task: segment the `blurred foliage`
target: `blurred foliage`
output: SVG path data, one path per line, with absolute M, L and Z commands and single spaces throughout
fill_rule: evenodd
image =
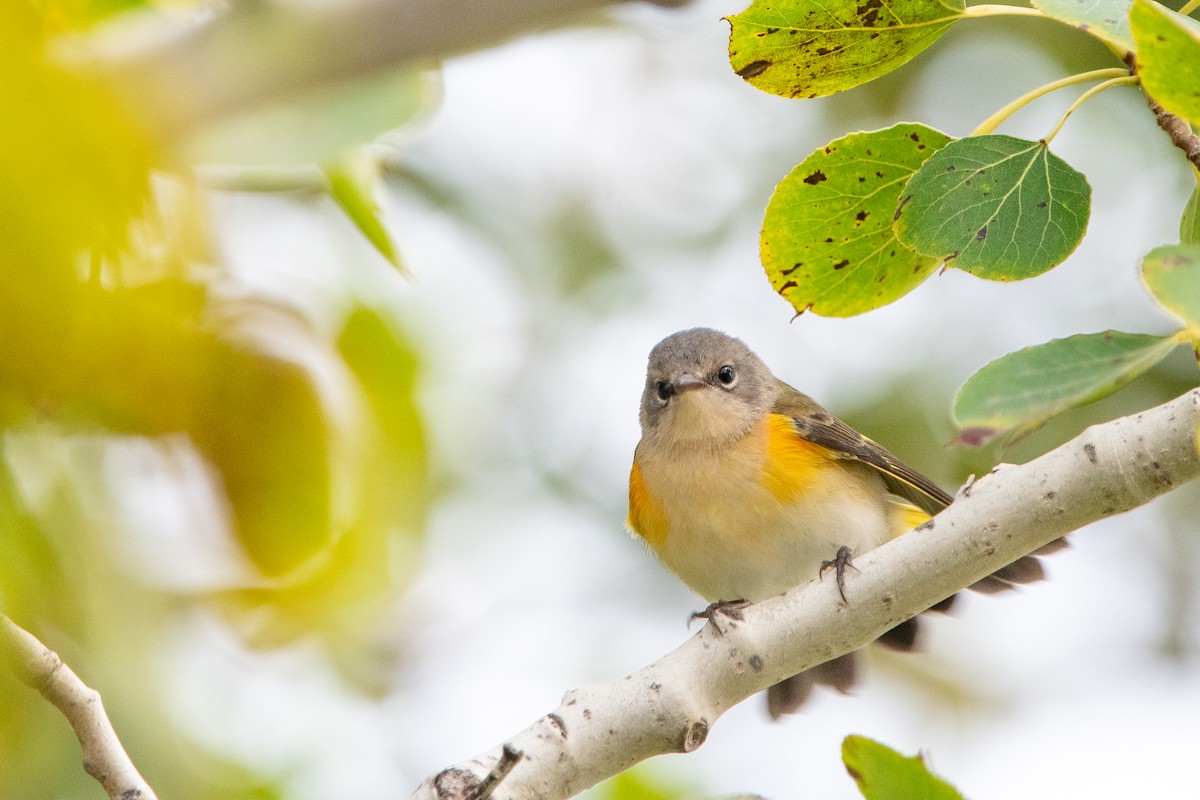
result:
M 639 765 L 601 783 L 583 795 L 588 800 L 680 800 L 697 796 L 695 790 L 683 785 L 674 783 L 649 766 Z
M 865 737 L 852 735 L 843 740 L 843 760 L 848 771 L 867 800 L 912 800 L 917 797 L 926 800 L 962 800 L 962 795 L 949 784 L 929 771 L 921 756 L 906 757 L 879 743 Z
M 316 85 L 242 109 L 234 109 L 206 122 L 176 144 L 182 156 L 191 162 L 271 167 L 283 167 L 314 163 L 335 162 L 381 134 L 418 120 L 432 107 L 439 93 L 436 73 L 406 65 L 355 79 Z M 267 26 L 257 33 L 268 40 L 275 33 Z
M 23 3 L 40 18 L 47 32 L 59 32 L 86 28 L 120 13 L 154 5 L 157 0 L 15 0 L 19 3 Z
M 428 503 L 424 433 L 414 397 L 420 360 L 388 310 L 352 298 L 334 320 L 315 320 L 283 301 L 263 297 L 221 262 L 204 190 L 190 175 L 165 172 L 182 166 L 173 143 L 161 142 L 98 81 L 51 58 L 56 32 L 83 28 L 146 2 L 21 1 L 0 6 L 0 105 L 15 110 L 0 128 L 0 379 L 0 611 L 43 638 L 104 694 L 130 749 L 144 755 L 148 775 L 169 797 L 281 797 L 280 781 L 256 777 L 176 736 L 159 693 L 159 661 L 175 623 L 193 613 L 216 614 L 250 646 L 265 647 L 314 636 L 342 655 L 353 651 L 414 571 Z M 2 674 L 0 685 L 0 773 L 13 796 L 95 796 L 96 785 L 78 766 L 78 745 L 52 708 Z M 163 520 L 183 518 L 193 525 L 175 551 L 157 535 Z M 352 208 L 359 227 L 369 227 L 372 207 Z M 406 114 L 419 104 L 412 93 L 394 98 Z M 360 686 L 346 658 L 346 678 Z M 191 563 L 203 551 L 213 563 Z

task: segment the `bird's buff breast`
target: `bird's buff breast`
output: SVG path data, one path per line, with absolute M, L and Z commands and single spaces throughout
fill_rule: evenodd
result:
M 694 590 L 709 601 L 739 599 L 758 601 L 780 593 L 815 576 L 822 561 L 833 557 L 838 547 L 845 544 L 857 553 L 869 550 L 889 538 L 887 502 L 882 480 L 868 468 L 842 459 L 794 434 L 789 418 L 771 414 L 748 434 L 719 451 L 697 451 L 661 459 L 641 452 L 631 473 L 629 527 L 644 539 L 663 562 Z

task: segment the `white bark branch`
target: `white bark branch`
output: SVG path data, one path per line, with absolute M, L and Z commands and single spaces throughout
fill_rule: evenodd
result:
M 99 782 L 112 800 L 157 800 L 155 795 L 129 759 L 106 714 L 99 693 L 89 687 L 51 650 L 4 615 L 0 615 L 0 654 L 5 657 L 14 673 L 20 680 L 38 691 L 65 716 L 81 745 L 85 771 Z
M 962 490 L 953 504 L 926 525 L 856 559 L 857 569 L 847 573 L 848 604 L 841 603 L 834 581 L 812 581 L 779 597 L 746 608 L 741 622 L 719 617 L 676 650 L 630 676 L 609 684 L 587 686 L 567 693 L 559 707 L 490 751 L 428 777 L 411 796 L 416 799 L 480 798 L 484 787 L 498 800 L 567 798 L 653 755 L 696 750 L 720 716 L 733 705 L 780 680 L 869 643 L 885 631 L 1022 556 L 1089 523 L 1138 506 L 1200 475 L 1196 430 L 1200 415 L 1200 390 L 1145 412 L 1093 427 L 1065 445 L 1023 466 L 1003 465 Z M 489 777 L 499 764 L 510 770 L 500 783 Z
M 127 38 L 112 30 L 101 42 L 93 42 L 89 66 L 110 74 L 115 86 L 153 129 L 167 135 L 187 130 L 206 121 L 301 90 L 324 87 L 403 63 L 435 63 L 438 59 L 490 45 L 522 33 L 567 24 L 585 14 L 613 5 L 620 0 L 326 0 L 304 3 L 259 2 L 239 4 L 207 24 L 180 28 L 176 25 L 148 43 L 140 26 Z M 647 0 L 659 5 L 676 6 L 687 0 Z

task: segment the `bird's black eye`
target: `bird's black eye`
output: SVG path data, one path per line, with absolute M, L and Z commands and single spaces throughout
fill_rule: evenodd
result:
M 725 365 L 718 370 L 716 374 L 719 381 L 723 384 L 727 386 L 731 385 L 734 381 L 735 377 L 735 371 L 731 365 Z
M 673 390 L 670 384 L 664 381 L 658 381 L 656 385 L 657 394 L 660 400 L 667 402 L 673 393 Z

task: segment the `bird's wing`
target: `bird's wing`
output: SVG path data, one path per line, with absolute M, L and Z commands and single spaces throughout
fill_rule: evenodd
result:
M 935 515 L 950 504 L 953 498 L 929 479 L 908 467 L 885 448 L 857 432 L 806 395 L 779 381 L 780 393 L 772 412 L 790 417 L 797 435 L 806 440 L 831 450 L 840 456 L 865 463 L 879 472 L 889 491 L 915 504 L 930 515 Z

